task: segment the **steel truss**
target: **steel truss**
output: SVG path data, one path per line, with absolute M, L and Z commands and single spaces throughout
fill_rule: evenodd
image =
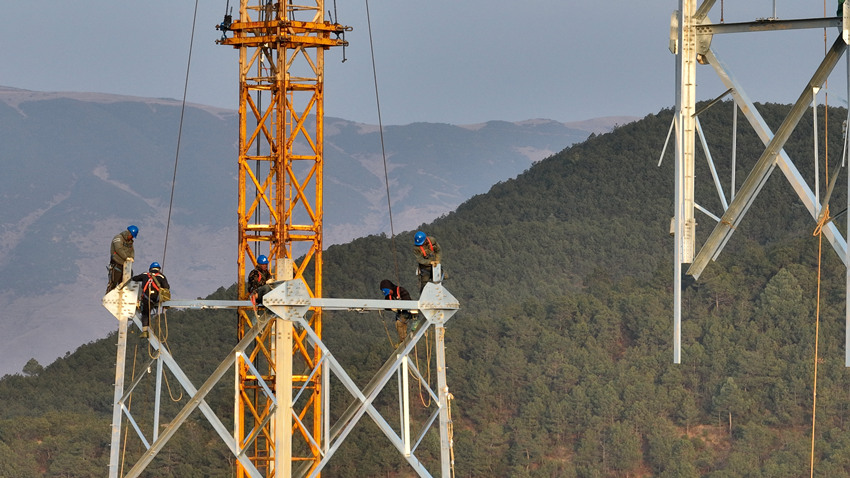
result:
M 257 316 L 254 325 L 218 366 L 201 387 L 196 388 L 167 349 L 152 334 L 148 341 L 158 353 L 146 366 L 156 365 L 156 393 L 152 436 L 145 435 L 127 404 L 132 392 L 148 374 L 142 374 L 124 389 L 128 324 L 131 320 L 142 329 L 136 310 L 138 285 L 131 282 L 128 287 L 111 291 L 104 300 L 104 305 L 119 321 L 118 348 L 109 477 L 118 478 L 122 423 L 128 423 L 146 450 L 124 477 L 138 477 L 165 446 L 194 410 L 199 410 L 240 464 L 247 475 L 253 477 L 267 476 L 250 459 L 251 442 L 260 432 L 243 439 L 236 439 L 205 401 L 205 397 L 235 365 L 248 367 L 257 377 L 259 387 L 270 404 L 266 421 L 274 423 L 273 429 L 285 431 L 279 434 L 277 460 L 274 477 L 317 477 L 362 417 L 368 415 L 420 477 L 433 476 L 415 453 L 424 436 L 437 422 L 440 435 L 440 459 L 438 476 L 451 477 L 451 446 L 449 403 L 450 398 L 446 378 L 445 347 L 445 325 L 459 308 L 458 301 L 439 283 L 428 283 L 417 301 L 393 301 L 393 307 L 418 311 L 422 318 L 421 326 L 395 350 L 364 388 L 358 387 L 319 336 L 306 316 L 312 310 L 384 310 L 388 303 L 382 300 L 334 299 L 313 298 L 303 280 L 295 279 L 282 282 L 263 298 L 268 311 Z M 276 373 L 273 383 L 266 381 L 253 366 L 246 354 L 253 341 L 271 326 L 274 330 L 272 340 L 277 350 L 290 350 L 297 347 L 294 337 L 302 333 L 306 345 L 322 350 L 322 359 L 303 373 L 311 378 L 324 368 L 324 388 L 329 392 L 330 374 L 335 376 L 352 397 L 334 424 L 330 424 L 330 394 L 326 392 L 321 437 L 305 436 L 321 452 L 321 459 L 316 463 L 308 461 L 293 469 L 294 460 L 286 448 L 291 432 L 304 417 L 298 406 L 309 393 L 307 379 L 297 388 L 292 378 L 294 359 L 292 354 L 277 354 Z M 436 407 L 412 434 L 411 426 L 417 424 L 411 413 L 408 378 L 412 373 L 422 384 L 426 381 L 411 358 L 411 352 L 433 325 L 438 389 L 425 388 Z M 188 396 L 187 403 L 160 432 L 161 411 L 159 401 L 164 366 L 174 375 Z M 394 428 L 373 404 L 393 376 L 398 380 L 398 428 Z M 171 308 L 245 308 L 249 303 L 243 300 L 227 301 L 202 300 L 175 301 L 163 304 Z
M 847 50 L 850 39 L 848 4 L 844 3 L 844 18 L 825 18 L 790 20 L 776 20 L 714 25 L 706 18 L 716 0 L 704 0 L 697 9 L 697 0 L 679 0 L 679 9 L 672 18 L 670 49 L 677 57 L 676 80 L 676 107 L 671 128 L 675 128 L 675 168 L 674 215 L 671 228 L 674 239 L 674 363 L 681 362 L 681 298 L 683 273 L 697 279 L 711 260 L 716 259 L 774 169 L 778 166 L 816 223 L 821 217 L 824 208 L 820 201 L 818 178 L 814 179 L 815 189 L 814 193 L 783 148 L 786 142 L 807 110 L 816 105 L 816 95 Z M 728 67 L 710 46 L 714 34 L 755 32 L 828 27 L 838 27 L 840 33 L 776 132 L 770 129 Z M 696 109 L 696 68 L 698 63 L 710 65 L 728 90 L 714 101 L 730 94 L 736 106 L 734 125 L 737 129 L 737 112 L 739 108 L 766 148 L 739 189 L 735 192 L 734 173 L 729 203 L 715 171 L 712 158 L 699 124 L 699 113 Z M 697 136 L 707 158 L 716 189 L 724 209 L 721 215 L 713 214 L 697 204 L 694 197 L 694 167 Z M 823 233 L 846 266 L 850 263 L 846 241 L 833 221 L 823 227 Z M 694 210 L 700 210 L 715 221 L 716 225 L 702 246 L 696 250 Z M 850 367 L 850 310 L 847 314 L 846 365 Z M 850 298 L 850 272 L 848 272 L 847 289 Z M 850 91 L 850 64 L 848 64 L 848 87 Z M 823 200 L 829 202 L 831 188 Z M 735 155 L 735 146 L 733 141 L 733 162 Z

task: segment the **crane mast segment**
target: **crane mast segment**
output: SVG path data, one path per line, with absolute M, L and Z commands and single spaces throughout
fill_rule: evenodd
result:
M 312 297 L 322 297 L 322 218 L 324 49 L 346 44 L 339 36 L 348 28 L 324 20 L 324 0 L 317 0 L 312 5 L 294 5 L 287 2 L 268 3 L 261 0 L 241 0 L 238 19 L 226 26 L 234 34 L 217 42 L 239 49 L 238 240 L 237 274 L 239 299 L 247 299 L 246 276 L 260 254 L 267 255 L 278 280 L 303 279 Z M 304 333 L 278 330 L 279 322 L 272 319 L 236 368 L 234 435 L 258 470 L 266 476 L 287 476 L 293 462 L 319 461 L 322 453 L 322 370 L 317 368 L 321 358 L 320 348 L 307 344 Z M 274 398 L 263 391 L 263 382 L 303 390 L 290 413 L 299 418 L 285 427 L 274 416 Z M 251 308 L 243 307 L 238 310 L 237 338 L 241 339 L 254 324 L 257 316 Z M 321 309 L 313 309 L 308 323 L 321 338 Z M 277 334 L 291 337 L 290 343 L 280 342 Z M 241 477 L 247 473 L 240 463 L 236 474 Z M 282 384 L 278 375 L 287 375 L 288 385 Z

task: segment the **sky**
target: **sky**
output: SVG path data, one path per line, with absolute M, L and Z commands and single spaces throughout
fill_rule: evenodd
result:
M 539 118 L 568 122 L 606 116 L 645 116 L 675 104 L 674 57 L 668 50 L 670 15 L 678 6 L 677 0 L 650 0 L 643 2 L 584 0 L 428 0 L 372 0 L 368 2 L 382 121 L 385 125 L 418 122 L 473 124 L 493 120 L 517 121 Z M 46 0 L 38 2 L 3 2 L 4 29 L 0 30 L 0 86 L 42 91 L 94 92 L 182 100 L 192 31 L 195 0 L 88 0 L 84 2 Z M 824 30 L 800 32 L 717 35 L 712 44 L 720 58 L 726 61 L 753 100 L 793 104 L 824 53 Z M 346 36 L 349 48 L 334 48 L 326 54 L 325 115 L 371 124 L 378 122 L 366 0 L 328 0 L 325 9 L 335 11 L 340 23 L 354 28 Z M 225 13 L 226 0 L 201 0 L 198 7 L 187 92 L 187 101 L 236 110 L 238 98 L 238 53 L 233 48 L 214 44 L 220 33 L 214 29 Z M 774 16 L 783 19 L 834 16 L 835 2 L 804 0 L 718 0 L 709 17 L 714 23 L 724 22 L 748 21 Z M 698 69 L 700 99 L 711 99 L 725 91 L 707 65 Z M 835 87 L 829 104 L 846 105 L 846 86 Z M 830 45 L 838 32 L 828 32 Z

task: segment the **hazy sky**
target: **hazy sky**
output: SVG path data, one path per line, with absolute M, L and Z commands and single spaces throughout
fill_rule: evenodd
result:
M 668 50 L 670 13 L 678 7 L 677 0 L 621 1 L 579 0 L 431 0 L 427 1 L 371 0 L 369 4 L 383 123 L 404 124 L 419 121 L 465 124 L 494 120 L 515 121 L 534 118 L 574 121 L 603 116 L 643 116 L 674 104 L 674 57 Z M 42 91 L 82 91 L 182 99 L 195 1 L 191 0 L 89 0 L 85 2 L 46 0 L 38 2 L 3 2 L 4 29 L 0 30 L 0 85 Z M 824 52 L 824 30 L 787 33 L 737 34 L 715 37 L 713 45 L 755 101 L 794 103 Z M 325 9 L 338 11 L 339 22 L 354 28 L 347 36 L 346 63 L 342 63 L 342 48 L 331 49 L 326 56 L 326 115 L 377 124 L 365 0 L 328 0 Z M 225 0 L 199 2 L 188 94 L 190 102 L 235 109 L 237 105 L 237 50 L 213 43 L 221 35 L 213 27 L 223 19 Z M 778 18 L 812 18 L 835 14 L 835 3 L 821 0 L 724 0 L 724 21 L 746 21 L 773 16 L 774 4 Z M 708 66 L 698 69 L 701 100 L 724 92 Z M 830 85 L 830 104 L 846 105 L 845 81 L 840 78 Z M 720 0 L 709 17 L 716 23 L 720 21 Z M 827 32 L 830 45 L 838 30 Z

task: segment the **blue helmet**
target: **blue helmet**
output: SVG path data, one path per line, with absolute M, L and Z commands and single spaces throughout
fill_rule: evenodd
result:
M 136 238 L 139 231 L 138 227 L 134 225 L 131 225 L 127 227 L 127 229 L 131 234 L 133 238 Z
M 159 271 L 161 270 L 161 265 L 157 262 L 152 262 L 149 267 L 149 270 L 150 272 Z
M 423 245 L 426 239 L 426 235 L 423 231 L 419 231 L 415 233 L 414 238 L 414 244 L 415 246 L 419 246 Z
M 384 296 L 389 296 L 391 293 L 392 292 L 391 289 L 387 288 L 382 288 L 381 291 L 382 291 Z
M 257 264 L 266 265 L 270 264 L 268 258 L 264 255 L 259 255 L 257 259 Z

